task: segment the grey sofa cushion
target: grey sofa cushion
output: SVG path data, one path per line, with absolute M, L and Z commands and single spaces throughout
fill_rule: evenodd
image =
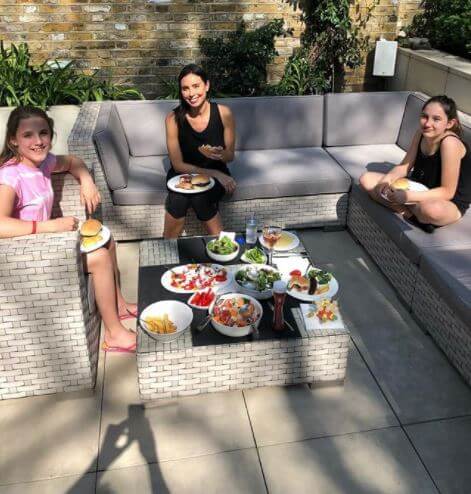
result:
M 386 173 L 395 165 L 400 163 L 405 155 L 404 151 L 394 144 L 382 144 L 378 145 L 344 146 L 326 148 L 326 150 L 352 178 L 355 183 L 359 183 L 359 179 L 362 174 L 367 171 Z
M 471 248 L 471 215 L 469 211 L 462 219 L 453 224 L 442 227 L 436 229 L 433 234 L 428 234 L 417 228 L 407 230 L 401 240 L 400 248 L 413 262 L 418 263 L 420 258 L 425 252 L 435 250 L 448 250 L 454 248 Z
M 414 93 L 409 95 L 405 108 L 397 142 L 399 147 L 406 151 L 410 145 L 413 138 L 420 125 L 419 121 L 423 104 L 429 98 L 425 95 L 420 93 Z
M 340 193 L 349 191 L 351 180 L 347 173 L 321 148 L 293 148 L 288 149 L 245 151 L 237 151 L 235 160 L 230 166 L 231 173 L 237 183 L 237 188 L 231 200 L 240 200 L 260 198 L 309 195 L 329 193 Z
M 338 93 L 325 95 L 324 132 L 324 146 L 346 146 L 368 144 L 394 144 L 397 140 L 407 98 L 410 93 L 406 92 L 378 92 L 374 93 Z
M 425 253 L 420 264 L 420 271 L 424 277 L 436 291 L 468 326 L 471 331 L 471 248 L 466 249 L 440 250 L 431 253 Z
M 99 115 L 93 136 L 94 142 L 101 161 L 108 186 L 112 191 L 126 187 L 128 181 L 129 149 L 122 125 L 114 104 L 108 103 L 103 103 L 100 109 Z
M 114 204 L 121 205 L 157 205 L 164 204 L 167 195 L 166 180 L 166 175 L 171 163 L 166 156 L 150 156 L 148 157 L 131 157 L 130 160 L 128 185 L 125 189 L 121 189 L 113 191 L 112 196 Z
M 236 150 L 279 149 L 309 147 L 318 147 L 322 146 L 323 120 L 323 111 L 324 105 L 323 96 L 282 96 L 278 97 L 267 97 L 235 98 L 221 99 L 216 101 L 231 108 L 234 116 L 236 127 Z
M 178 101 L 171 100 L 169 101 L 128 101 L 115 103 L 117 110 L 123 124 L 124 129 L 129 145 L 130 154 L 135 157 L 141 157 L 167 154 L 165 123 L 165 118 L 168 113 L 178 105 Z

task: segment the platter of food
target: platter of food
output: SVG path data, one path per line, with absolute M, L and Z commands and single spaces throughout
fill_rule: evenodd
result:
M 110 240 L 111 236 L 110 230 L 99 221 L 95 219 L 89 219 L 81 224 L 80 231 L 81 238 L 80 247 L 80 251 L 83 253 L 89 253 L 105 245 Z
M 315 268 L 311 268 L 305 276 L 298 270 L 293 270 L 290 274 L 287 292 L 292 297 L 302 301 L 314 301 L 332 297 L 338 292 L 339 286 L 337 281 L 330 272 Z
M 178 175 L 170 179 L 167 183 L 169 189 L 175 192 L 186 194 L 194 194 L 206 191 L 210 189 L 214 186 L 215 182 L 213 178 L 206 175 L 200 174 L 184 174 L 182 175 Z
M 282 278 L 278 270 L 268 265 L 253 264 L 242 268 L 236 272 L 234 277 L 240 291 L 257 299 L 262 300 L 270 298 L 272 295 L 273 283 Z
M 286 231 L 282 231 L 280 238 L 274 243 L 273 250 L 276 251 L 288 251 L 294 249 L 299 245 L 300 241 L 297 235 L 291 232 Z M 259 241 L 262 246 L 266 248 L 270 247 L 264 239 L 262 233 L 259 237 Z
M 203 263 L 189 264 L 178 266 L 168 270 L 162 275 L 161 282 L 163 287 L 168 290 L 175 293 L 193 293 L 200 290 L 210 288 L 216 291 L 228 285 L 232 282 L 232 275 L 222 266 L 217 264 Z
M 139 325 L 150 337 L 159 341 L 166 342 L 171 341 L 177 338 L 189 328 L 193 319 L 193 314 L 191 309 L 185 304 L 179 301 L 171 300 L 166 300 L 154 303 L 146 307 L 142 312 L 139 319 Z
M 253 264 L 266 264 L 267 260 L 267 257 L 263 250 L 257 246 L 256 247 L 249 249 L 244 252 L 240 258 L 242 262 Z
M 209 308 L 209 312 L 211 316 L 211 323 L 216 330 L 225 335 L 231 337 L 240 337 L 248 335 L 253 331 L 253 327 L 258 327 L 263 313 L 263 308 L 256 298 L 238 293 L 229 293 L 220 296 Z
M 214 260 L 220 262 L 228 262 L 236 258 L 239 253 L 240 248 L 238 243 L 226 236 L 223 236 L 220 238 L 209 241 L 206 245 L 206 252 L 209 257 Z

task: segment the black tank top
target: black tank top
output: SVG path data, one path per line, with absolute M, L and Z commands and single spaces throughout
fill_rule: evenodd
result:
M 412 170 L 409 176 L 413 180 L 421 183 L 430 188 L 440 187 L 441 183 L 441 174 L 442 168 L 440 146 L 434 154 L 430 155 L 426 155 L 422 152 L 421 147 L 422 137 L 418 146 L 417 156 Z M 471 153 L 465 142 L 464 144 L 466 152 L 461 161 L 458 183 L 456 191 L 452 201 L 467 208 L 471 202 Z M 459 138 L 456 135 L 451 137 Z
M 222 161 L 207 159 L 198 149 L 199 146 L 206 144 L 213 146 L 225 146 L 224 137 L 224 128 L 217 104 L 210 102 L 210 117 L 207 127 L 201 133 L 192 128 L 186 117 L 182 124 L 177 120 L 178 132 L 178 139 L 184 162 L 203 168 L 214 169 L 219 170 L 228 175 L 231 175 L 226 164 Z M 172 167 L 170 171 L 172 175 L 176 174 Z

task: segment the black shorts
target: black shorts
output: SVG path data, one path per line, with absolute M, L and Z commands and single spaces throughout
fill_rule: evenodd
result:
M 196 194 L 187 194 L 174 192 L 169 190 L 165 205 L 165 209 L 170 215 L 176 219 L 185 217 L 189 208 L 193 209 L 198 219 L 204 222 L 211 220 L 218 212 L 219 202 L 225 194 L 225 190 L 218 180 L 214 179 L 216 184 L 210 190 Z
M 462 201 L 456 198 L 452 198 L 451 201 L 451 202 L 455 204 L 455 205 L 458 209 L 462 217 L 464 215 L 469 207 L 469 203 Z

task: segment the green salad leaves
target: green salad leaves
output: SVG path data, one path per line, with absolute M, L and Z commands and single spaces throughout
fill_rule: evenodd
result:
M 264 264 L 267 260 L 266 256 L 261 248 L 257 247 L 254 247 L 254 248 L 246 250 L 244 255 L 247 260 L 251 263 L 256 264 Z
M 219 239 L 211 240 L 207 245 L 209 250 L 213 253 L 223 255 L 227 255 L 231 254 L 237 250 L 237 244 L 228 237 L 224 236 Z

